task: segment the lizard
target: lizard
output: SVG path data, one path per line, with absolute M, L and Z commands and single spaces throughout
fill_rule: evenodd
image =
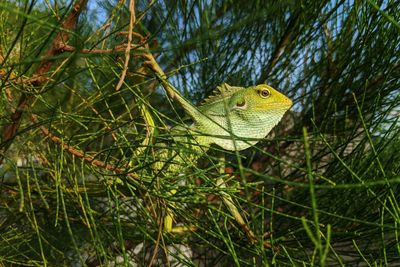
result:
M 207 147 L 213 144 L 218 145 L 224 149 L 231 151 L 238 150 L 243 150 L 255 144 L 269 133 L 291 107 L 293 103 L 288 97 L 266 84 L 261 84 L 256 86 L 244 87 L 231 86 L 225 83 L 215 89 L 212 95 L 205 99 L 198 108 L 193 105 L 179 93 L 179 92 L 167 79 L 167 77 L 153 57 L 151 56 L 146 64 L 151 67 L 162 84 L 168 95 L 179 103 L 188 115 L 194 122 L 188 129 L 193 133 L 197 132 L 200 134 L 194 135 L 199 144 Z M 250 138 L 254 140 L 245 141 Z
M 177 142 L 190 144 L 192 152 L 188 159 L 194 161 L 209 150 L 210 146 L 214 144 L 228 151 L 241 151 L 254 145 L 262 139 L 279 123 L 283 116 L 292 106 L 293 102 L 286 96 L 267 84 L 261 84 L 247 87 L 231 86 L 225 83 L 217 87 L 210 96 L 197 107 L 181 95 L 179 91 L 169 82 L 166 75 L 151 54 L 147 54 L 147 60 L 146 65 L 152 69 L 168 95 L 180 105 L 193 122 L 186 127 L 178 126 L 172 131 L 173 139 Z M 251 241 L 255 243 L 256 239 L 254 234 L 249 228 L 233 203 L 231 196 L 224 191 L 221 195 L 223 201 L 237 222 L 244 230 Z M 164 220 L 164 231 L 173 232 L 172 226 L 173 216 L 171 209 L 167 209 L 166 216 Z M 166 171 L 174 172 L 186 162 L 184 158 L 180 158 L 177 163 L 169 164 Z M 171 156 L 166 149 L 159 154 L 162 159 L 175 157 L 177 152 Z M 220 177 L 215 184 L 221 188 L 226 187 L 225 181 Z M 164 168 L 163 164 L 158 162 L 157 169 Z M 187 136 L 195 140 L 188 142 Z
M 193 161 L 200 157 L 203 153 L 207 153 L 208 149 L 214 144 L 228 151 L 241 151 L 254 145 L 267 135 L 281 119 L 286 112 L 292 107 L 292 101 L 287 97 L 270 86 L 265 84 L 247 87 L 242 87 L 230 86 L 226 82 L 216 88 L 211 96 L 205 99 L 200 106 L 195 107 L 181 95 L 178 90 L 171 85 L 167 80 L 163 79 L 161 81 L 167 91 L 171 95 L 178 101 L 194 122 L 187 127 L 179 126 L 175 127 L 172 132 L 173 138 L 176 142 L 190 144 L 192 153 L 189 158 Z M 252 242 L 256 241 L 255 235 L 249 228 L 233 203 L 231 196 L 224 192 L 221 195 L 223 201 L 237 222 L 245 231 Z M 172 225 L 173 216 L 172 211 L 168 208 L 167 215 L 164 219 L 164 230 L 168 232 L 173 232 Z M 170 172 L 179 168 L 177 165 L 184 163 L 185 158 L 181 158 L 177 163 L 170 163 L 166 171 Z M 225 183 L 221 177 L 215 184 L 221 188 L 226 187 Z M 187 141 L 188 134 L 194 141 Z M 160 157 L 167 157 L 162 152 Z M 168 158 L 176 156 L 170 154 Z

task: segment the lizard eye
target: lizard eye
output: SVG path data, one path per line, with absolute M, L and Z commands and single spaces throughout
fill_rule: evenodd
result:
M 236 107 L 244 107 L 246 103 L 244 99 L 240 99 L 242 100 L 238 100 L 236 103 Z
M 270 95 L 270 91 L 268 89 L 264 89 L 259 91 L 259 95 L 263 98 L 268 98 Z

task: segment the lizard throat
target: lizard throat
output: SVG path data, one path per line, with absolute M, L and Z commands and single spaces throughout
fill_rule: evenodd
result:
M 239 151 L 250 147 L 258 142 L 268 134 L 276 124 L 280 121 L 286 110 L 282 109 L 283 110 L 276 110 L 273 112 L 263 113 L 257 112 L 245 117 L 239 116 L 229 116 L 230 121 L 229 123 L 227 117 L 214 117 L 215 122 L 205 127 L 200 127 L 199 131 L 204 133 L 204 135 L 197 136 L 200 142 L 210 144 L 214 143 L 226 150 L 233 151 L 237 150 Z

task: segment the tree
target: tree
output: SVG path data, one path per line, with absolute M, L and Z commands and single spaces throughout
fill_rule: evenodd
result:
M 348 265 L 361 263 L 387 265 L 399 263 L 399 237 L 400 209 L 398 204 L 400 159 L 399 149 L 400 5 L 399 1 L 209 1 L 97 1 L 76 0 L 59 2 L 20 0 L 0 2 L 0 163 L 1 192 L 0 199 L 0 262 L 6 265 L 127 265 L 133 262 L 138 264 L 221 265 Z M 186 150 L 185 146 L 174 145 L 170 126 L 183 124 L 184 111 L 161 90 L 154 68 L 149 67 L 149 58 L 153 59 L 185 97 L 198 104 L 221 82 L 243 86 L 266 82 L 289 96 L 296 104 L 266 140 L 241 153 L 225 153 L 227 157 L 228 189 L 215 187 L 215 180 L 220 176 L 217 146 L 198 162 L 187 161 L 180 175 L 162 175 L 153 168 L 160 150 Z M 258 243 L 252 244 L 218 197 L 224 189 L 233 198 L 259 239 Z M 162 219 L 167 209 L 173 210 L 178 224 L 195 226 L 196 230 L 174 235 L 162 233 Z

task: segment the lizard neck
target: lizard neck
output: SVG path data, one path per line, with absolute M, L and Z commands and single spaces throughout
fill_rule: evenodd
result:
M 277 110 L 261 113 L 254 113 L 238 114 L 233 113 L 229 114 L 225 117 L 221 116 L 211 116 L 213 120 L 201 121 L 191 128 L 201 133 L 197 133 L 197 141 L 204 146 L 209 146 L 212 144 L 216 144 L 226 150 L 231 151 L 237 150 L 240 151 L 245 149 L 255 144 L 269 133 L 276 124 L 280 121 L 286 110 L 277 109 Z

